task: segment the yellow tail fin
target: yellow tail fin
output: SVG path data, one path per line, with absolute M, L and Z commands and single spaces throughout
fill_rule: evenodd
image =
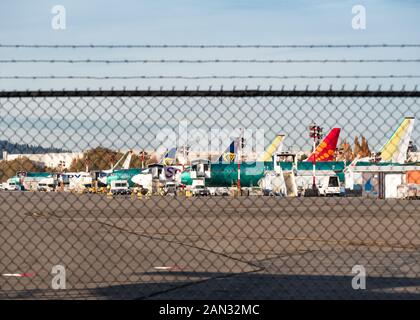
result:
M 391 137 L 383 147 L 381 151 L 381 161 L 388 161 L 392 162 L 403 163 L 406 159 L 407 150 L 413 129 L 414 121 L 414 117 L 406 117 L 401 124 L 396 130 Z
M 282 144 L 283 141 L 285 136 L 283 135 L 277 135 L 272 142 L 267 148 L 263 154 L 258 157 L 257 161 L 265 162 L 267 161 L 271 161 L 274 154 L 276 152 L 281 150 Z

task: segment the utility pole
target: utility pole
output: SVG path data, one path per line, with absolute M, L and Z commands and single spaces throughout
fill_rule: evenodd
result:
M 237 150 L 238 156 L 238 174 L 237 183 L 238 195 L 241 195 L 241 184 L 240 180 L 241 170 L 242 154 L 242 150 L 244 146 L 243 129 L 241 129 L 240 137 L 238 139 L 237 144 L 238 152 Z
M 316 146 L 319 141 L 322 137 L 322 133 L 323 129 L 319 126 L 316 125 L 315 122 L 312 122 L 309 127 L 310 137 L 311 138 L 313 138 L 313 161 L 312 159 L 313 165 L 313 180 L 312 189 L 315 191 L 317 189 L 316 184 Z
M 87 157 L 85 160 L 85 172 L 89 172 L 89 160 Z
M 183 165 L 183 172 L 185 169 L 185 164 L 188 163 L 187 159 L 189 155 L 189 151 L 190 147 L 186 144 L 182 146 L 183 160 L 182 167 Z

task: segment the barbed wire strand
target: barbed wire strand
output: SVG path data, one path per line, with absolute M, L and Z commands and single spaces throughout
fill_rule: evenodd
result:
M 57 59 L 1 59 L 0 63 L 6 64 L 11 63 L 64 63 L 68 64 L 91 63 L 116 64 L 135 64 L 133 63 L 143 64 L 154 63 L 152 64 L 171 63 L 189 63 L 193 64 L 208 63 L 268 63 L 266 64 L 275 63 L 419 63 L 420 59 L 133 59 Z
M 41 48 L 52 48 L 61 49 L 68 48 L 72 49 L 87 48 L 100 48 L 115 49 L 119 48 L 132 49 L 140 48 L 147 49 L 153 48 L 166 49 L 174 48 L 187 49 L 210 49 L 214 48 L 221 49 L 263 49 L 268 48 L 272 49 L 291 48 L 289 49 L 298 48 L 312 49 L 321 48 L 420 48 L 420 44 L 216 44 L 212 45 L 200 44 L 149 44 L 129 45 L 125 44 L 117 45 L 95 44 L 74 44 L 62 45 L 54 44 L 56 45 L 42 44 L 0 44 L 0 48 L 32 48 L 36 49 Z
M 247 75 L 243 76 L 233 75 L 222 76 L 218 75 L 190 76 L 182 76 L 178 75 L 174 76 L 163 75 L 157 76 L 144 75 L 126 76 L 84 76 L 76 75 L 56 76 L 52 75 L 46 76 L 36 76 L 0 76 L 0 80 L 18 80 L 29 79 L 36 80 L 55 79 L 59 80 L 66 79 L 73 80 L 71 79 L 84 80 L 120 80 L 141 79 L 154 80 L 152 79 L 193 80 L 218 79 L 294 79 L 415 79 L 420 78 L 420 75 L 315 75 L 311 76 L 303 75 L 264 75 L 260 76 L 256 75 Z

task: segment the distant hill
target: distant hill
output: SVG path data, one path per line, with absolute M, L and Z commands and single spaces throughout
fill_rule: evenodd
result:
M 46 168 L 43 168 L 38 165 L 33 161 L 25 157 L 6 162 L 0 162 L 0 182 L 5 182 L 10 178 L 14 176 L 15 176 L 16 172 L 20 171 L 33 172 L 44 172 Z
M 1 140 L 0 141 L 0 160 L 4 159 L 3 158 L 3 151 L 6 151 L 11 154 L 36 154 L 55 153 L 59 153 L 66 152 L 68 151 L 58 148 L 45 148 L 40 146 L 36 146 L 25 144 L 10 143 L 9 141 Z
M 105 170 L 110 168 L 119 160 L 124 156 L 124 153 L 112 150 L 102 147 L 96 147 L 96 148 L 87 150 L 83 153 L 83 157 L 75 159 L 74 158 L 69 171 L 81 171 L 85 170 L 87 163 L 91 171 L 92 170 Z M 145 152 L 143 161 L 141 154 L 133 154 L 131 159 L 130 166 L 132 168 L 140 168 L 142 164 L 147 165 L 150 160 L 150 155 L 146 152 Z

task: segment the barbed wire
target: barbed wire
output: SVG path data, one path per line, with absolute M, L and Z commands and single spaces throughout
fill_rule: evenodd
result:
M 115 64 L 145 64 L 182 63 L 194 64 L 207 63 L 259 63 L 263 64 L 278 63 L 419 63 L 420 59 L 1 59 L 0 63 L 6 64 L 9 63 L 64 63 L 69 64 L 92 63 Z
M 119 49 L 117 48 L 134 49 L 138 48 L 147 49 L 151 48 L 166 49 L 174 48 L 185 49 L 210 49 L 214 48 L 221 49 L 278 49 L 287 48 L 291 49 L 296 48 L 314 49 L 319 48 L 420 48 L 420 44 L 216 44 L 212 45 L 198 44 L 150 44 L 128 45 L 128 44 L 115 45 L 97 44 L 72 44 L 64 45 L 34 44 L 0 44 L 0 48 L 50 48 L 63 49 L 68 48 L 72 49 L 91 48 L 96 48 Z
M 308 97 L 314 96 L 331 97 L 407 97 L 420 98 L 420 92 L 417 85 L 410 88 L 403 86 L 395 89 L 393 85 L 386 87 L 379 85 L 375 87 L 370 85 L 364 86 L 357 85 L 349 86 L 342 85 L 334 87 L 333 85 L 321 86 L 322 85 L 312 86 L 307 85 L 300 88 L 296 85 L 287 86 L 283 85 L 277 89 L 270 85 L 265 87 L 259 86 L 250 89 L 248 86 L 240 87 L 235 86 L 228 88 L 222 85 L 220 86 L 203 86 L 189 87 L 187 86 L 167 88 L 162 87 L 158 88 L 153 88 L 149 86 L 144 88 L 129 88 L 123 87 L 123 89 L 116 88 L 102 89 L 80 88 L 56 90 L 52 89 L 45 90 L 24 90 L 16 91 L 0 90 L 0 98 L 44 97 L 99 97 L 97 96 L 130 97 L 137 96 L 170 97 L 186 96 L 197 97 L 258 97 L 266 96 L 279 97 L 287 96 Z
M 321 64 L 334 63 L 342 64 L 359 63 L 420 63 L 420 58 L 411 58 L 407 59 L 399 58 L 373 59 L 292 59 L 288 58 L 278 59 L 226 59 L 212 58 L 200 59 L 194 58 L 186 59 L 96 59 L 85 58 L 81 59 L 47 59 L 0 59 L 0 64 L 74 64 L 230 64 L 282 64 L 317 63 Z M 84 75 L 6 75 L 0 76 L 0 80 L 45 80 L 49 79 L 56 80 L 123 80 L 138 79 L 149 80 L 158 79 L 181 80 L 209 80 L 222 79 L 226 80 L 241 79 L 274 79 L 278 80 L 301 79 L 419 79 L 420 75 L 410 74 L 397 75 L 393 74 L 383 75 L 169 75 L 110 75 L 106 76 Z M 288 48 L 292 49 L 301 48 L 313 49 L 320 48 L 420 48 L 420 44 L 216 44 L 212 45 L 198 44 L 140 44 L 129 45 L 125 44 L 119 45 L 112 44 L 108 45 L 104 44 L 56 44 L 52 45 L 46 44 L 0 44 L 0 48 L 54 48 L 58 49 L 67 48 L 73 49 L 84 48 L 105 48 L 114 49 L 119 48 L 132 49 L 139 48 L 148 49 L 152 48 L 165 49 L 171 48 L 190 49 L 208 49 L 212 48 L 219 49 L 259 49 L 268 48 L 275 49 Z
M 173 76 L 167 75 L 161 75 L 157 76 L 149 75 L 119 76 L 94 76 L 74 75 L 56 76 L 52 75 L 42 76 L 34 75 L 36 76 L 0 76 L 0 80 L 20 80 L 27 79 L 36 80 L 55 79 L 59 80 L 66 79 L 70 80 L 74 79 L 79 80 L 120 80 L 141 79 L 154 80 L 152 79 L 193 80 L 220 79 L 276 79 L 280 80 L 291 79 L 415 79 L 420 78 L 420 75 L 311 75 L 246 75 L 242 76 L 238 75 L 215 75 L 193 76 L 187 76 L 177 75 Z

